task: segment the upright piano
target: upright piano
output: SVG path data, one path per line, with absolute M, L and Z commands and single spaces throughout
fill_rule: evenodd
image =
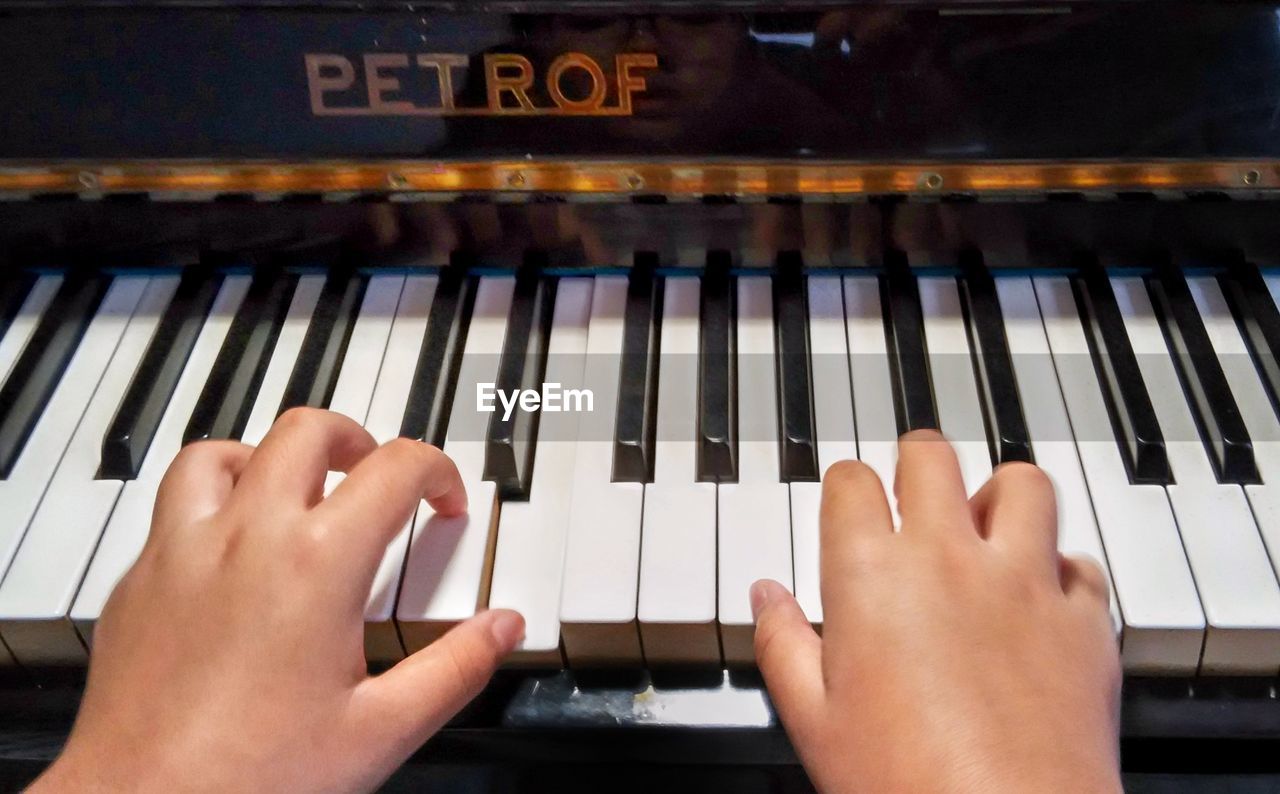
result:
M 102 603 L 142 546 L 160 474 L 183 444 L 209 437 L 256 442 L 290 406 L 326 407 L 360 420 L 380 442 L 403 435 L 439 445 L 458 462 L 473 505 L 466 519 L 441 520 L 425 504 L 388 549 L 366 607 L 370 665 L 392 664 L 484 606 L 519 608 L 529 624 L 525 644 L 482 698 L 415 757 L 425 766 L 653 763 L 738 790 L 801 790 L 793 756 L 753 667 L 747 585 L 766 575 L 788 585 L 819 629 L 817 510 L 823 469 L 841 458 L 860 457 L 891 484 L 897 435 L 937 427 L 953 440 L 971 490 L 1003 461 L 1036 462 L 1057 484 L 1063 553 L 1090 555 L 1107 570 L 1124 664 L 1123 751 L 1135 787 L 1157 772 L 1280 773 L 1280 222 L 1280 6 L 1268 2 L 692 0 L 290 0 L 0 0 L 0 759 L 37 770 L 66 736 Z

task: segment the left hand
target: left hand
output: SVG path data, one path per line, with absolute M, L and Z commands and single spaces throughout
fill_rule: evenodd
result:
M 339 414 L 298 408 L 283 415 L 257 449 L 235 442 L 202 442 L 183 449 L 160 485 L 149 538 L 137 562 L 116 588 L 94 632 L 94 651 L 82 708 L 64 752 L 32 789 L 339 791 L 374 788 L 481 689 L 524 632 L 518 613 L 500 610 L 481 613 L 380 676 L 368 677 L 363 650 L 363 612 L 384 547 L 405 525 L 422 498 L 444 516 L 465 512 L 466 496 L 455 465 L 435 447 L 401 438 L 380 447 L 359 424 Z M 327 499 L 323 495 L 326 473 L 332 469 L 350 473 Z

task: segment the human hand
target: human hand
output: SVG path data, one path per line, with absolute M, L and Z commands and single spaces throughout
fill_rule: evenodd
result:
M 757 613 L 756 655 L 779 714 L 814 783 L 824 792 L 869 791 L 1095 792 L 1120 790 L 1117 746 L 1120 663 L 1108 610 L 1106 577 L 1093 561 L 1061 558 L 1056 549 L 1057 512 L 1051 483 L 1039 469 L 1026 464 L 1003 465 L 972 499 L 967 499 L 956 456 L 939 434 L 924 430 L 902 438 L 895 486 L 902 526 L 896 534 L 879 477 L 861 462 L 839 462 L 826 473 L 821 514 L 823 636 L 816 635 L 796 602 L 780 584 L 764 581 L 752 587 L 752 604 Z
M 33 789 L 263 790 L 342 791 L 373 788 L 477 693 L 523 634 L 523 620 L 513 611 L 497 610 L 478 615 L 381 675 L 368 677 L 363 649 L 363 611 L 384 548 L 425 498 L 441 515 L 457 515 L 467 509 L 463 485 L 454 464 L 436 448 L 401 438 L 379 447 L 361 426 L 340 414 L 298 408 L 283 415 L 257 449 L 235 442 L 203 442 L 183 449 L 160 485 L 148 540 L 137 562 L 117 586 L 95 629 L 93 654 L 82 707 L 64 752 Z M 324 498 L 325 475 L 330 469 L 350 472 L 328 498 Z

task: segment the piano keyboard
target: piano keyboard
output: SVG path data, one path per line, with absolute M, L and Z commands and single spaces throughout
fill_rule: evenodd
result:
M 517 272 L 290 270 L 43 274 L 11 277 L 0 286 L 0 622 L 6 664 L 83 665 L 103 603 L 144 543 L 160 477 L 183 444 L 207 437 L 259 442 L 277 416 L 293 406 L 327 407 L 360 421 L 381 442 L 403 434 L 439 445 L 457 462 L 470 497 L 470 514 L 445 520 L 424 505 L 388 548 L 366 605 L 367 653 L 375 661 L 392 663 L 486 606 L 520 609 L 528 631 L 515 663 L 560 667 L 752 664 L 749 584 L 767 576 L 793 589 L 811 622 L 821 627 L 817 521 L 822 471 L 837 459 L 859 457 L 879 474 L 891 498 L 897 434 L 921 427 L 938 427 L 954 441 L 968 486 L 975 491 L 1000 462 L 1034 461 L 1058 487 L 1061 551 L 1093 557 L 1109 572 L 1126 668 L 1133 673 L 1275 675 L 1280 669 L 1280 327 L 1280 278 L 1240 264 L 1214 274 L 1187 274 L 1164 262 L 1140 275 L 1109 272 L 1085 259 L 1069 274 L 991 274 L 973 254 L 954 272 L 917 272 L 894 253 L 879 272 L 805 272 L 798 256 L 783 254 L 772 271 L 731 271 L 727 255 L 712 252 L 704 269 L 665 273 L 642 256 L 627 274 L 548 276 L 536 259 Z M 507 391 L 549 383 L 593 393 L 592 412 L 477 412 L 476 383 Z

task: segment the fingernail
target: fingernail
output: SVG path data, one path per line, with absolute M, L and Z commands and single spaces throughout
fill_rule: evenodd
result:
M 512 610 L 501 609 L 503 610 L 495 610 L 491 625 L 492 635 L 499 646 L 506 652 L 513 650 L 524 635 L 524 619 L 519 613 Z
M 750 603 L 753 616 L 753 620 L 757 618 L 765 606 L 770 596 L 771 584 L 768 580 L 759 580 L 752 585 L 750 589 Z

